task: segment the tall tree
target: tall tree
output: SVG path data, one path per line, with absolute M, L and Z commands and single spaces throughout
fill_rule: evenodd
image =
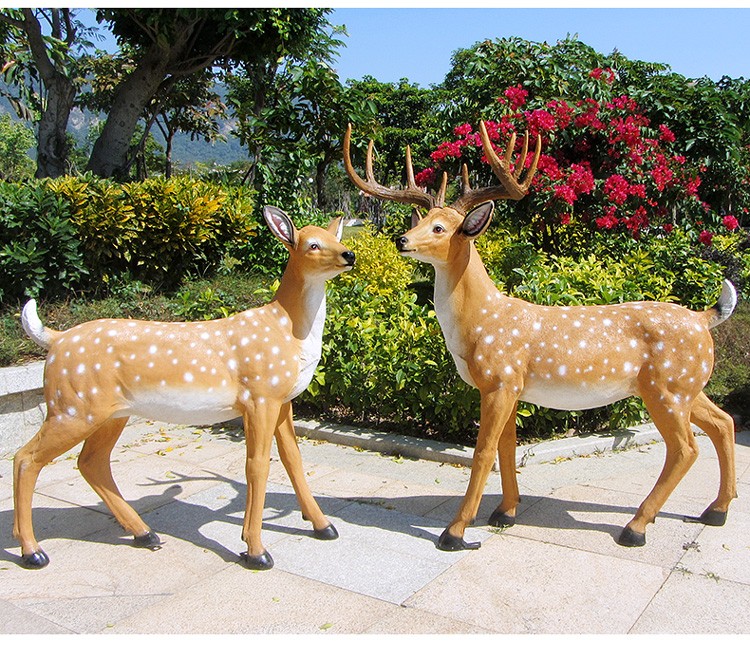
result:
M 56 177 L 65 173 L 68 148 L 66 130 L 76 93 L 76 57 L 73 49 L 82 44 L 81 35 L 88 32 L 75 17 L 75 9 L 54 8 L 3 9 L 0 13 L 0 21 L 5 27 L 2 33 L 3 59 L 2 70 L 8 80 L 12 80 L 22 95 L 13 103 L 20 116 L 37 121 L 37 177 Z M 33 87 L 36 80 L 41 80 L 41 86 Z
M 111 109 L 99 139 L 95 142 L 88 168 L 96 174 L 107 177 L 120 177 L 126 174 L 130 142 L 137 123 L 150 101 L 166 86 L 171 86 L 175 81 L 214 66 L 229 68 L 242 63 L 250 63 L 279 58 L 287 53 L 302 55 L 321 28 L 328 24 L 324 17 L 328 9 L 190 9 L 114 9 L 100 10 L 97 15 L 99 20 L 108 22 L 120 45 L 131 45 L 137 53 L 134 69 L 116 88 Z

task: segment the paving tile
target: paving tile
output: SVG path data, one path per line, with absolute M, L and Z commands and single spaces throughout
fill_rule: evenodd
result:
M 691 572 L 698 574 L 743 584 L 750 586 L 750 514 L 731 510 L 725 525 L 721 527 L 713 527 L 698 525 L 700 532 L 685 551 L 684 557 L 680 560 L 680 565 Z
M 489 632 L 520 633 L 626 633 L 637 620 L 666 579 L 669 571 L 659 567 L 520 538 L 502 535 L 486 542 L 480 550 L 471 553 L 460 562 L 460 567 L 451 568 L 422 589 L 406 602 L 408 606 L 460 620 L 482 628 Z
M 10 602 L 0 599 L 0 634 L 51 634 L 72 633 L 72 632 L 49 620 L 44 616 L 18 606 Z
M 442 634 L 460 635 L 465 634 L 479 634 L 486 633 L 486 630 L 461 621 L 445 617 L 441 615 L 401 606 L 394 606 L 387 614 L 376 623 L 370 626 L 365 632 L 369 634 L 417 634 L 421 635 Z
M 750 605 L 750 586 L 700 574 L 677 572 L 672 573 L 664 585 L 658 592 L 633 627 L 630 633 L 687 634 L 701 634 L 710 633 L 725 635 L 740 635 L 750 633 L 750 615 L 747 610 Z
M 631 519 L 641 502 L 640 496 L 583 485 L 558 488 L 551 496 L 541 499 L 527 510 L 521 510 L 516 525 L 505 530 L 506 534 L 589 551 L 618 558 L 629 559 L 671 568 L 683 557 L 683 544 L 694 541 L 702 526 L 683 522 L 684 516 L 695 511 L 691 505 L 669 500 L 653 525 L 648 526 L 646 546 L 639 548 L 626 548 L 617 544 L 616 540 L 622 529 Z
M 161 601 L 118 622 L 107 632 L 116 633 L 219 633 L 226 634 L 249 633 L 255 634 L 284 633 L 314 634 L 361 633 L 392 611 L 391 604 L 366 597 L 275 568 L 271 571 L 253 572 L 231 567 L 209 577 L 196 584 L 178 591 Z
M 442 529 L 426 526 L 422 518 L 380 508 L 376 506 L 354 503 L 338 511 L 336 524 L 341 538 L 329 543 L 310 544 L 305 538 L 293 537 L 275 546 L 275 557 L 280 568 L 340 587 L 394 603 L 400 603 L 442 572 L 466 556 L 467 552 L 443 552 L 435 548 L 436 539 Z M 483 540 L 488 533 L 472 529 L 466 533 L 469 540 Z

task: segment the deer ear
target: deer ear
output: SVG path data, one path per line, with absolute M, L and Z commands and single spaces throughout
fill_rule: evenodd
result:
M 297 242 L 297 230 L 293 223 L 287 214 L 279 208 L 272 206 L 265 206 L 263 212 L 264 219 L 272 232 L 279 240 L 295 249 Z
M 414 206 L 412 210 L 411 221 L 411 228 L 416 227 L 419 222 L 423 217 L 422 213 L 419 207 Z
M 332 218 L 329 224 L 327 230 L 336 237 L 338 241 L 341 241 L 343 230 L 344 222 L 343 217 Z
M 461 230 L 464 235 L 471 238 L 476 238 L 486 230 L 491 221 L 494 209 L 494 203 L 489 201 L 472 210 L 465 218 Z

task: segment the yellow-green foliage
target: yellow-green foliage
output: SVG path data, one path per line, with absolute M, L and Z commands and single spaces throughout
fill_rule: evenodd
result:
M 400 256 L 394 243 L 389 237 L 376 233 L 372 227 L 367 225 L 355 235 L 345 240 L 345 244 L 356 254 L 356 260 L 354 269 L 339 277 L 343 287 L 347 287 L 355 282 L 364 282 L 367 286 L 367 291 L 373 295 L 386 296 L 395 292 L 402 292 L 406 290 L 412 278 L 414 264 Z
M 70 203 L 71 219 L 77 228 L 88 266 L 94 275 L 105 279 L 114 274 L 129 272 L 133 277 L 168 283 L 176 283 L 187 270 L 205 271 L 215 267 L 231 245 L 244 243 L 248 237 L 256 235 L 257 222 L 252 217 L 252 203 L 249 192 L 182 177 L 170 179 L 158 178 L 135 183 L 120 184 L 87 176 L 60 178 L 49 182 L 50 189 Z

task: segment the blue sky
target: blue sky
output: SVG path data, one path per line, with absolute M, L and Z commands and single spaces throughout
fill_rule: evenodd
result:
M 566 2 L 544 3 L 565 8 L 503 8 L 500 3 L 473 8 L 437 8 L 425 3 L 400 3 L 416 7 L 404 9 L 378 7 L 374 2 L 370 8 L 337 7 L 329 17 L 330 23 L 345 25 L 349 34 L 335 66 L 342 80 L 370 75 L 382 82 L 395 82 L 404 77 L 423 87 L 442 82 L 450 67 L 452 53 L 459 48 L 466 48 L 481 40 L 515 36 L 532 41 L 554 43 L 570 34 L 602 53 L 607 54 L 616 49 L 630 59 L 669 64 L 673 71 L 691 78 L 706 76 L 718 81 L 722 76 L 750 78 L 750 3 L 718 1 L 712 6 L 729 8 L 709 8 L 694 6 L 674 7 L 675 3 L 653 2 L 668 8 L 605 8 L 565 7 Z M 466 2 L 467 7 L 477 7 L 477 2 Z

